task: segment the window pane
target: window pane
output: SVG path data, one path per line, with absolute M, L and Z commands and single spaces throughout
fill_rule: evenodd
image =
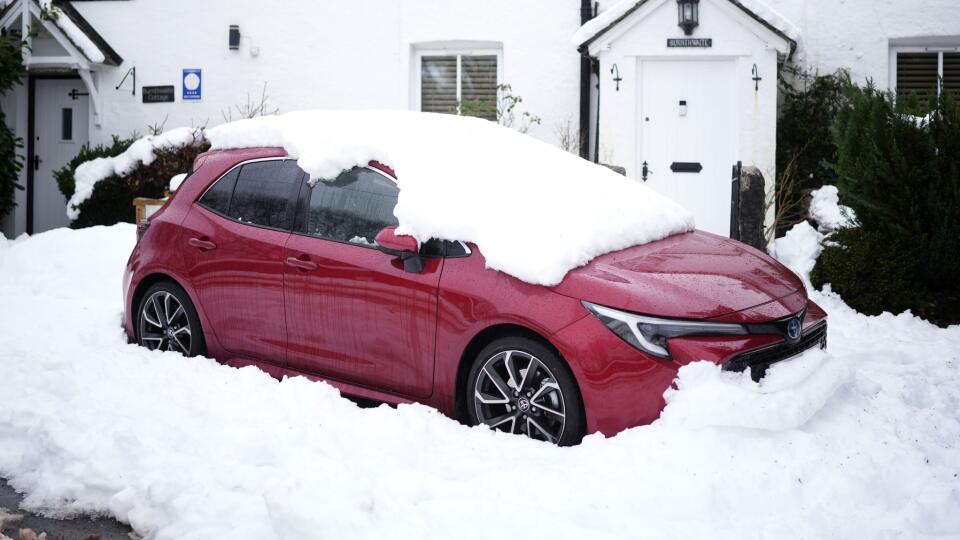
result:
M 239 171 L 239 168 L 235 168 L 214 183 L 199 200 L 199 204 L 215 212 L 226 215 L 234 189 Z
M 62 108 L 61 137 L 61 141 L 73 141 L 73 112 L 72 108 Z
M 943 72 L 942 85 L 943 91 L 951 95 L 956 99 L 960 99 L 960 53 L 943 53 Z
M 490 120 L 497 120 L 497 56 L 493 55 L 485 56 L 461 56 L 461 109 L 465 115 L 476 116 Z
M 936 95 L 938 78 L 938 53 L 912 52 L 910 53 L 897 53 L 897 94 L 903 96 L 913 96 L 923 104 L 931 97 Z
M 425 112 L 456 113 L 457 109 L 456 76 L 457 56 L 423 56 L 421 67 L 421 110 Z
M 312 189 L 306 223 L 306 234 L 343 242 L 349 242 L 366 245 L 373 245 L 376 235 L 386 226 L 399 224 L 393 212 L 396 204 L 399 191 L 394 183 L 380 174 L 365 168 L 355 168 L 343 173 L 333 182 L 319 181 Z
M 249 163 L 242 166 L 229 208 L 228 216 L 242 222 L 281 229 L 288 229 L 290 215 L 294 197 L 299 188 L 302 172 L 293 160 L 275 160 Z

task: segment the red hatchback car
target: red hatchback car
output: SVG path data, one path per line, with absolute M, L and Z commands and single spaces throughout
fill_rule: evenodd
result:
M 697 230 L 604 255 L 568 273 L 557 287 L 535 286 L 489 268 L 475 244 L 440 239 L 418 244 L 413 238 L 395 234 L 394 208 L 399 193 L 392 170 L 377 163 L 343 172 L 336 179 L 314 183 L 281 148 L 210 151 L 197 158 L 192 172 L 161 210 L 138 226 L 138 242 L 129 259 L 124 279 L 125 329 L 131 339 L 148 348 L 207 355 L 232 366 L 256 365 L 276 377 L 301 375 L 330 382 L 346 394 L 390 403 L 421 402 L 463 421 L 564 445 L 577 443 L 587 432 L 610 434 L 655 420 L 664 406 L 663 394 L 685 363 L 708 360 L 731 370 L 749 370 L 756 380 L 773 363 L 826 344 L 826 314 L 807 297 L 800 279 L 766 254 L 737 242 Z

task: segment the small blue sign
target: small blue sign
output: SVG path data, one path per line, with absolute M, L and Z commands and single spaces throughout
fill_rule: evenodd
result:
M 202 70 L 199 68 L 184 68 L 182 71 L 182 100 L 187 101 L 198 101 L 202 99 Z

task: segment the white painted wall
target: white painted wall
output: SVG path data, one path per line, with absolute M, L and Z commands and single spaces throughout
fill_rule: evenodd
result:
M 125 60 L 124 65 L 101 73 L 104 109 L 100 127 L 91 134 L 94 141 L 106 141 L 110 135 L 141 131 L 167 117 L 166 127 L 223 123 L 223 112 L 259 94 L 266 81 L 271 103 L 282 112 L 307 108 L 410 108 L 412 104 L 413 48 L 420 42 L 459 40 L 499 42 L 503 49 L 502 82 L 512 85 L 514 93 L 523 97 L 521 108 L 542 117 L 543 123 L 530 131 L 532 135 L 554 142 L 556 125 L 577 112 L 579 57 L 569 38 L 579 25 L 578 0 L 484 0 L 353 0 L 348 2 L 233 0 L 133 0 L 124 2 L 79 2 L 74 5 Z M 129 79 L 120 90 L 113 90 L 130 66 L 137 66 L 137 85 L 176 85 L 177 103 L 143 105 L 140 90 L 132 97 Z M 204 100 L 200 103 L 180 102 L 181 68 L 203 68 Z M 239 24 L 242 37 L 240 51 L 228 51 L 228 25 Z
M 854 82 L 862 83 L 871 78 L 880 88 L 889 88 L 889 46 L 899 41 L 934 37 L 960 46 L 960 0 L 763 0 L 800 28 L 803 36 L 797 60 L 802 65 L 827 73 L 843 68 L 848 69 Z

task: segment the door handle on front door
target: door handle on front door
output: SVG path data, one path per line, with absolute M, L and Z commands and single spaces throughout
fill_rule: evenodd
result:
M 42 161 L 37 155 L 34 155 L 33 159 L 33 163 L 34 169 L 35 171 L 39 170 L 39 166 Z
M 309 260 L 308 255 L 301 255 L 299 258 L 291 257 L 286 258 L 286 265 L 305 271 L 312 271 L 317 269 L 319 265 Z
M 190 238 L 187 243 L 191 246 L 201 250 L 202 251 L 207 251 L 215 249 L 217 247 L 215 243 L 209 240 L 209 238 L 204 236 L 200 238 Z

